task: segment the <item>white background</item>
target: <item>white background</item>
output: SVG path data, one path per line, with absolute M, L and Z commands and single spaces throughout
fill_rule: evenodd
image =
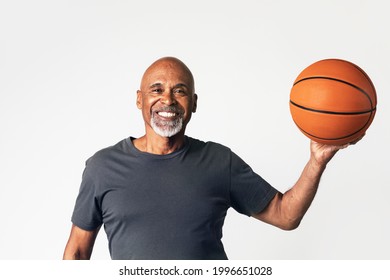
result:
M 199 97 L 198 110 L 188 127 L 187 134 L 195 138 L 216 141 L 228 146 L 250 164 L 254 170 L 281 191 L 285 191 L 295 183 L 309 156 L 309 141 L 295 126 L 290 116 L 288 104 L 292 83 L 301 70 L 315 61 L 326 58 L 340 58 L 352 61 L 364 69 L 373 80 L 378 93 L 378 109 L 374 122 L 361 142 L 337 154 L 326 170 L 317 196 L 299 228 L 291 232 L 286 232 L 229 210 L 224 229 L 223 243 L 230 259 L 390 259 L 390 207 L 389 150 L 390 38 L 387 33 L 390 23 L 386 1 L 302 1 L 254 0 L 224 1 L 118 1 L 48 1 L 0 1 L 0 13 L 0 260 L 61 259 L 71 226 L 70 218 L 78 191 L 85 160 L 98 150 L 130 136 L 142 136 L 143 122 L 135 103 L 135 96 L 143 70 L 161 56 L 175 56 L 183 60 L 193 72 Z M 103 229 L 98 236 L 92 259 L 109 259 L 106 236 Z

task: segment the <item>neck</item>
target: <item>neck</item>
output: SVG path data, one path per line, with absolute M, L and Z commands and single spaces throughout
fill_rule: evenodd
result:
M 178 150 L 184 146 L 185 140 L 184 131 L 170 137 L 163 137 L 154 133 L 147 133 L 143 136 L 133 141 L 134 146 L 139 150 L 143 152 L 160 155 L 164 155 L 169 154 Z

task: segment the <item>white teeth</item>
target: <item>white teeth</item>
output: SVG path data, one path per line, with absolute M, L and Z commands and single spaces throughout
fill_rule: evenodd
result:
M 160 116 L 169 118 L 170 117 L 174 117 L 176 114 L 172 112 L 158 112 L 158 116 L 159 114 Z

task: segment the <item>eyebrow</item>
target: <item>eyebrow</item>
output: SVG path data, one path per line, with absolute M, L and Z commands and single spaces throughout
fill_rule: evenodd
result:
M 155 83 L 149 86 L 151 87 L 148 88 L 153 88 L 162 86 L 162 83 Z
M 175 85 L 174 88 L 183 87 L 187 88 L 188 90 L 189 88 L 186 84 L 182 83 L 179 83 Z
M 163 86 L 163 84 L 159 82 L 155 83 L 152 84 L 152 86 L 151 84 L 149 88 L 153 88 Z M 189 88 L 186 84 L 182 83 L 179 83 L 175 85 L 174 88 L 181 87 Z

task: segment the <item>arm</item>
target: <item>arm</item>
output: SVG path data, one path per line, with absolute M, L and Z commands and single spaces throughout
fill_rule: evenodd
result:
M 265 222 L 286 230 L 291 230 L 297 228 L 314 198 L 318 188 L 320 180 L 328 162 L 329 162 L 339 149 L 345 148 L 349 145 L 339 146 L 332 146 L 320 144 L 313 141 L 311 141 L 311 151 L 310 158 L 298 180 L 292 188 L 283 194 L 278 193 L 264 211 L 252 216 L 258 219 Z
M 95 230 L 91 231 L 87 231 L 80 228 L 74 225 L 72 225 L 71 233 L 64 252 L 63 259 L 66 260 L 86 260 L 90 259 L 96 237 L 99 231 L 100 227 Z

